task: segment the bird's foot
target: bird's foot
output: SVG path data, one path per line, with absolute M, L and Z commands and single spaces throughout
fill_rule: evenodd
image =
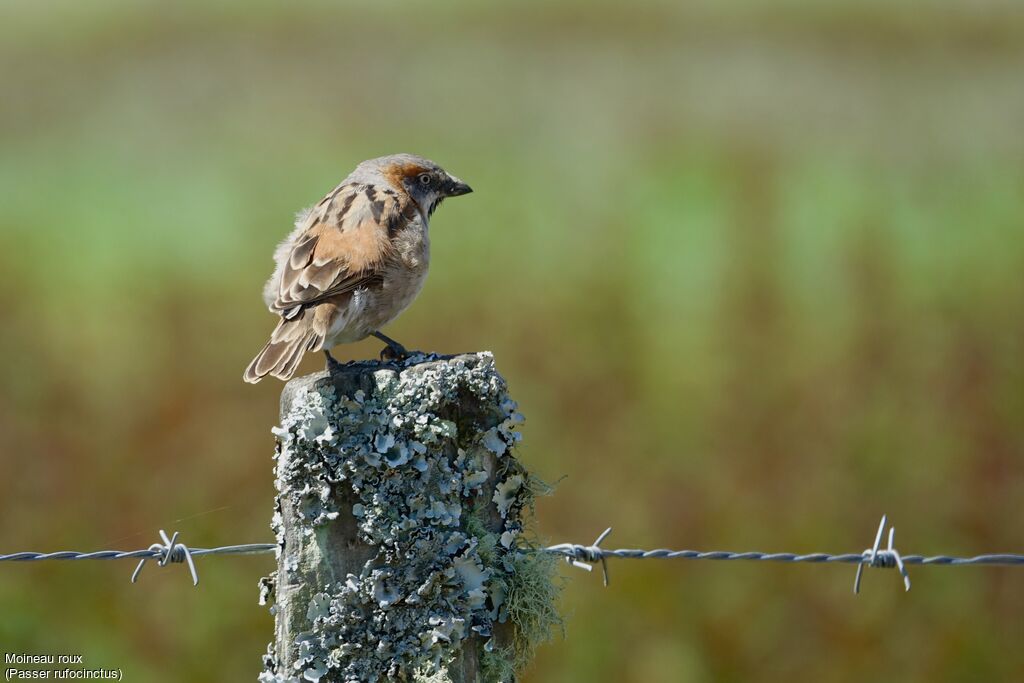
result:
M 372 332 L 373 336 L 388 344 L 380 353 L 380 359 L 384 361 L 400 361 L 408 358 L 411 354 L 403 345 L 379 332 Z
M 326 357 L 326 369 L 328 373 L 332 375 L 338 372 L 342 369 L 343 365 L 332 356 L 328 350 L 324 349 L 323 352 Z
M 403 347 L 396 348 L 391 346 L 386 346 L 381 349 L 379 356 L 381 361 L 390 362 L 399 362 L 403 361 L 409 357 L 411 353 Z

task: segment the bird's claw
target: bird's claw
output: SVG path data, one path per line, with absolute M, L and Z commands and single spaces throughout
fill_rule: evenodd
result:
M 410 356 L 410 352 L 400 343 L 378 331 L 374 331 L 371 335 L 382 341 L 387 345 L 380 353 L 380 359 L 383 361 L 399 361 L 404 360 Z
M 341 370 L 344 365 L 338 361 L 326 350 L 323 351 L 326 357 L 326 369 L 329 375 L 335 374 Z
M 405 360 L 412 354 L 400 344 L 390 345 L 390 344 L 381 349 L 379 356 L 382 361 L 391 362 L 396 362 Z

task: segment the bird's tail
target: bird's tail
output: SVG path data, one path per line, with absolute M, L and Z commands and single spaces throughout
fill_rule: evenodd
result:
M 286 381 L 292 377 L 304 353 L 321 349 L 325 338 L 323 332 L 319 332 L 314 324 L 314 317 L 308 309 L 300 316 L 290 320 L 282 318 L 273 332 L 270 340 L 256 356 L 245 370 L 242 378 L 249 383 L 257 383 L 265 376 L 270 375 Z

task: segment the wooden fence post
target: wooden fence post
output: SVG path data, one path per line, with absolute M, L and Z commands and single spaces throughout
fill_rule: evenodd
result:
M 277 572 L 263 580 L 262 602 L 272 602 L 276 641 L 269 646 L 260 682 L 421 681 L 440 682 L 511 681 L 553 624 L 560 623 L 555 607 L 554 558 L 524 549 L 524 525 L 539 485 L 513 456 L 521 418 L 488 352 L 443 357 L 416 356 L 400 364 L 377 362 L 349 363 L 332 375 L 323 372 L 290 381 L 282 394 L 275 473 L 278 493 L 272 525 L 280 548 Z

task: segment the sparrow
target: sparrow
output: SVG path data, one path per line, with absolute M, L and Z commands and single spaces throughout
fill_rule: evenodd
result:
M 373 336 L 387 343 L 384 353 L 401 358 L 408 354 L 403 346 L 379 331 L 412 303 L 424 284 L 429 265 L 430 245 L 428 230 L 430 217 L 445 198 L 469 194 L 472 188 L 431 161 L 413 154 L 395 154 L 361 162 L 355 170 L 313 207 L 298 213 L 293 231 L 274 252 L 276 267 L 264 289 L 264 300 L 270 311 L 281 317 L 268 342 L 247 367 L 242 378 L 252 384 L 269 375 L 285 380 L 291 378 L 305 352 L 324 351 L 329 371 L 339 363 L 329 354 L 332 347 Z

